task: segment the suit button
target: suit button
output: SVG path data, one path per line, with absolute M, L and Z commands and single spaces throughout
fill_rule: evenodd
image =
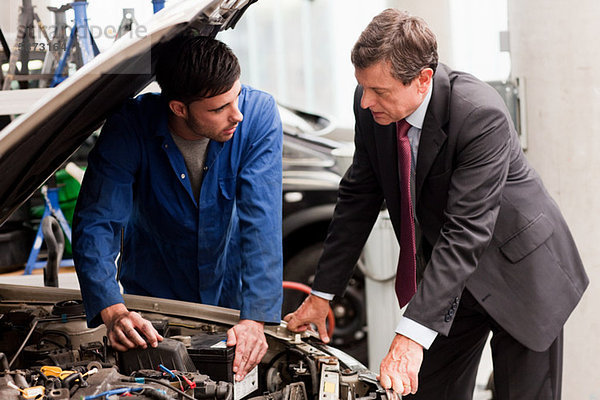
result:
M 446 315 L 444 319 L 445 322 L 450 322 L 451 320 L 451 316 L 447 315 Z
M 448 316 L 453 316 L 455 312 L 455 309 L 453 308 L 448 311 Z

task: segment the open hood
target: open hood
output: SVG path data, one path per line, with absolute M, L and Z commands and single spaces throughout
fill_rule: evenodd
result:
M 156 349 L 115 351 L 107 341 L 104 324 L 94 328 L 87 328 L 79 290 L 0 284 L 0 400 L 13 400 L 41 398 L 52 400 L 116 398 L 111 396 L 129 392 L 132 399 L 177 400 L 187 399 L 218 400 L 393 400 L 378 383 L 375 374 L 351 357 L 339 350 L 321 343 L 314 333 L 293 334 L 284 325 L 264 327 L 269 349 L 260 365 L 240 383 L 234 383 L 232 369 L 233 349 L 224 347 L 225 332 L 238 321 L 240 312 L 219 307 L 140 296 L 124 295 L 125 303 L 130 310 L 134 310 L 150 321 L 164 338 Z
M 215 36 L 219 31 L 234 27 L 243 13 L 255 0 L 185 0 L 167 7 L 156 14 L 146 24 L 147 35 L 143 37 L 124 36 L 62 83 L 51 90 L 33 106 L 31 110 L 17 118 L 0 132 L 0 225 L 48 179 L 103 122 L 107 115 L 118 105 L 144 88 L 153 78 L 156 57 L 161 53 L 161 45 L 189 27 L 197 29 L 202 35 Z

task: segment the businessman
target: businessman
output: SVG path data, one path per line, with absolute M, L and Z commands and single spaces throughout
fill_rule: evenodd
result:
M 562 327 L 586 289 L 588 280 L 571 234 L 560 212 L 522 152 L 519 139 L 503 101 L 492 88 L 472 76 L 438 63 L 436 38 L 422 19 L 389 8 L 374 18 L 361 35 L 350 54 L 358 83 L 354 101 L 356 124 L 354 161 L 340 183 L 338 202 L 313 285 L 313 292 L 297 311 L 285 317 L 291 330 L 303 331 L 315 322 L 323 340 L 329 341 L 323 326 L 329 298 L 342 294 L 384 200 L 401 247 L 396 280 L 396 290 L 400 307 L 408 303 L 390 348 L 380 367 L 381 384 L 410 399 L 471 399 L 481 353 L 490 330 L 497 399 L 559 399 L 561 394 L 562 348 Z

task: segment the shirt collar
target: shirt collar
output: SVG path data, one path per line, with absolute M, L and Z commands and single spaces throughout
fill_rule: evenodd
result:
M 419 107 L 411 114 L 405 118 L 410 125 L 419 129 L 422 129 L 423 124 L 426 112 L 431 98 L 433 85 L 433 78 L 428 91 L 425 98 Z

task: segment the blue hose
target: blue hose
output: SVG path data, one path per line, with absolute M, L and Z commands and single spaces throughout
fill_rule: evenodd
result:
M 139 392 L 143 390 L 143 388 L 139 387 L 130 387 L 128 388 L 120 388 L 107 391 L 94 395 L 83 397 L 82 396 L 82 400 L 91 400 L 99 398 L 105 396 L 107 397 L 112 395 L 116 395 L 123 394 L 127 392 Z

